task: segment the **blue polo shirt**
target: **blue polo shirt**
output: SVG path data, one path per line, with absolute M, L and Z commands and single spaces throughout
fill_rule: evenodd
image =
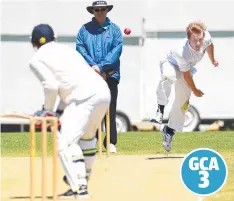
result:
M 106 21 L 103 26 L 99 26 L 94 18 L 91 19 L 93 20 L 83 25 L 79 31 L 77 35 L 76 42 L 76 49 L 84 58 L 90 66 L 96 65 L 99 67 L 100 71 L 109 74 L 109 76 L 114 78 L 119 81 L 120 79 L 120 57 L 122 52 L 123 40 L 122 34 L 120 28 L 115 24 L 111 22 L 109 18 L 106 18 Z

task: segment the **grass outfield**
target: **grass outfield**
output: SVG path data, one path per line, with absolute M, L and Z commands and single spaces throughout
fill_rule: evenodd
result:
M 229 132 L 209 132 L 203 133 L 199 132 L 185 133 L 177 133 L 173 141 L 172 153 L 177 154 L 185 154 L 193 150 L 193 149 L 202 147 L 211 148 L 221 153 L 234 153 L 234 130 Z M 161 154 L 165 152 L 162 146 L 162 138 L 159 132 L 130 132 L 126 133 L 122 133 L 118 135 L 118 142 L 117 146 L 118 150 L 118 154 L 128 155 L 131 154 L 135 155 L 144 154 Z M 1 133 L 1 146 L 2 156 L 29 156 L 29 133 Z M 40 133 L 37 133 L 37 156 L 39 156 L 41 151 L 41 142 Z M 48 137 L 48 153 L 51 154 L 52 141 L 51 134 Z
M 221 191 L 217 193 L 217 195 L 206 198 L 205 201 L 216 201 L 220 200 L 225 201 L 229 201 L 234 200 L 234 131 L 228 132 L 207 132 L 203 133 L 199 132 L 187 133 L 177 133 L 173 142 L 172 154 L 186 154 L 196 148 L 204 147 L 213 149 L 219 152 L 225 159 L 227 163 L 229 173 L 227 182 Z M 117 147 L 119 155 L 139 155 L 148 154 L 152 155 L 157 154 L 162 154 L 166 153 L 162 147 L 162 138 L 160 133 L 152 132 L 130 132 L 128 133 L 123 133 L 119 134 L 118 139 L 118 143 Z M 29 133 L 1 133 L 1 151 L 2 157 L 6 157 L 29 156 Z M 39 156 L 41 151 L 41 144 L 40 133 L 37 133 L 37 156 Z M 48 137 L 48 154 L 51 155 L 51 151 L 52 141 L 51 134 Z

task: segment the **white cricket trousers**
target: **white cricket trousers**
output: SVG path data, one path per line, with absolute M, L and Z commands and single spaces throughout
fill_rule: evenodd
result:
M 63 144 L 64 143 L 70 145 L 74 141 L 78 141 L 81 139 L 91 139 L 95 137 L 96 131 L 105 115 L 109 106 L 110 102 L 110 93 L 109 89 L 101 91 L 100 92 L 86 99 L 82 100 L 75 100 L 70 103 L 65 109 L 63 114 L 61 118 L 61 126 L 62 124 L 60 136 L 58 137 L 58 141 Z
M 81 185 L 87 185 L 87 177 L 90 177 L 93 165 L 95 160 L 96 148 L 96 139 L 95 137 L 97 129 L 101 123 L 109 106 L 110 102 L 110 92 L 108 87 L 105 82 L 102 88 L 94 95 L 85 99 L 81 100 L 73 100 L 67 105 L 61 118 L 61 132 L 58 132 L 58 150 L 60 159 L 65 171 L 66 176 L 71 189 L 75 192 L 79 189 Z
M 175 98 L 169 115 L 169 119 L 168 126 L 178 132 L 179 132 L 183 131 L 183 127 L 185 119 L 185 114 L 188 109 L 189 101 L 191 94 L 191 89 L 186 82 L 182 73 L 174 66 L 168 62 L 165 62 L 160 65 L 161 71 L 161 79 L 158 85 L 157 90 L 157 100 L 158 104 L 166 106 L 168 103 L 169 98 L 171 91 L 172 84 L 176 85 L 175 86 Z

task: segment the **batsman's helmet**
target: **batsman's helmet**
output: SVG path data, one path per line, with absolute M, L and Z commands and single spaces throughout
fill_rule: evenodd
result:
M 55 40 L 55 37 L 54 32 L 51 26 L 47 24 L 40 24 L 36 26 L 35 26 L 32 32 L 31 39 L 31 43 L 38 46 L 41 46 L 47 43 Z

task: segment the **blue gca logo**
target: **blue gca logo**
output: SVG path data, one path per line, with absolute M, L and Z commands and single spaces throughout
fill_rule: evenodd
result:
M 196 194 L 201 196 L 205 196 L 213 194 L 219 191 L 225 183 L 227 178 L 228 172 L 227 166 L 225 161 L 221 155 L 215 151 L 211 149 L 203 148 L 202 148 L 191 151 L 185 158 L 182 164 L 180 174 L 184 185 L 191 191 Z

